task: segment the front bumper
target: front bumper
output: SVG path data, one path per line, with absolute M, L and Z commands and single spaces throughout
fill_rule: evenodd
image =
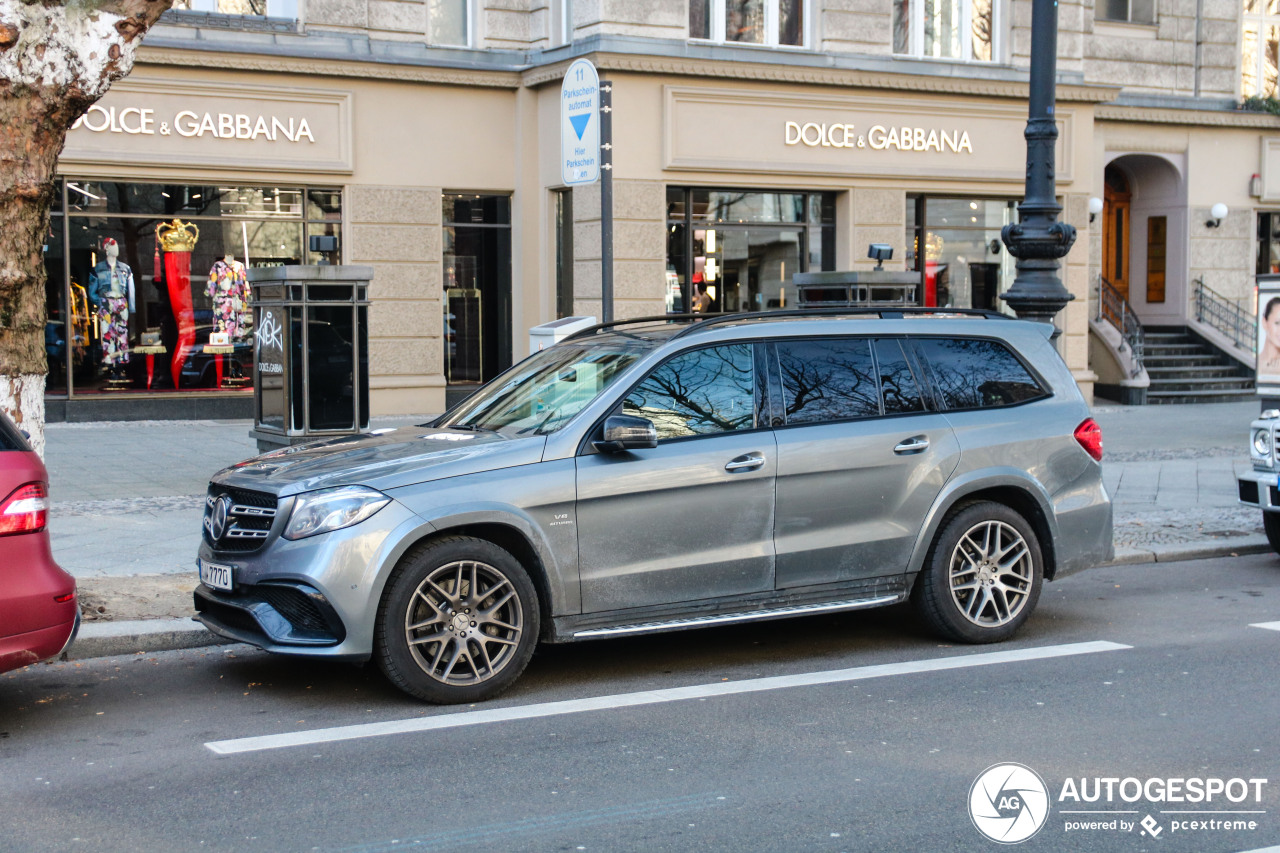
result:
M 341 643 L 347 634 L 340 618 L 321 593 L 313 588 L 298 584 L 266 584 L 243 586 L 232 592 L 214 589 L 202 584 L 194 592 L 195 619 L 220 635 L 265 648 L 272 646 L 333 646 Z
M 1265 511 L 1280 511 L 1280 490 L 1276 472 L 1262 471 L 1255 469 L 1237 475 L 1238 499 L 1241 504 L 1257 507 Z
M 295 541 L 284 539 L 274 532 L 262 547 L 249 552 L 215 551 L 204 538 L 198 551 L 201 560 L 230 567 L 235 587 L 231 590 L 215 589 L 202 584 L 194 591 L 195 619 L 220 636 L 277 653 L 359 661 L 371 657 L 377 607 L 385 580 L 406 542 L 412 542 L 426 523 L 394 500 L 372 517 L 351 527 Z

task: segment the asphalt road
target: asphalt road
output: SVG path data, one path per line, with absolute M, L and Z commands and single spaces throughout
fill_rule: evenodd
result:
M 661 850 L 991 851 L 1008 848 L 986 839 L 970 816 L 970 789 L 988 766 L 1017 761 L 1037 772 L 1047 786 L 1047 816 L 1040 832 L 1015 848 L 1054 851 L 1244 851 L 1280 844 L 1280 559 L 1269 556 L 1099 569 L 1047 586 L 1035 618 L 1015 641 L 997 647 L 948 647 L 929 638 L 906 608 L 542 649 L 523 678 L 506 696 L 478 707 L 436 708 L 417 704 L 391 689 L 374 670 L 276 658 L 242 646 L 49 665 L 0 676 L 0 851 L 395 850 L 661 851 Z M 1066 779 L 1089 794 L 1097 779 L 1224 779 L 1226 790 L 1208 803 L 1061 801 Z M 979 814 L 990 831 L 1007 832 L 1046 814 L 1033 789 L 1020 805 L 996 785 Z M 1180 829 L 1173 821 L 1248 820 L 1255 830 Z M 1066 830 L 1067 822 L 1128 821 L 1133 829 Z M 544 704 L 601 696 L 596 710 Z M 375 724 L 404 720 L 408 731 L 379 735 Z M 283 745 L 277 736 L 307 732 L 302 745 Z

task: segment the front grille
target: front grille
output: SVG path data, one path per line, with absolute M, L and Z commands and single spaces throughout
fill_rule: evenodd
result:
M 276 516 L 277 498 L 271 494 L 211 484 L 206 497 L 203 530 L 205 542 L 220 551 L 248 552 L 260 548 L 268 537 Z M 217 524 L 218 504 L 225 497 L 230 500 L 221 536 L 214 535 Z
M 263 585 L 255 588 L 264 601 L 269 604 L 297 630 L 321 633 L 333 633 L 330 625 L 323 617 L 317 604 L 303 591 L 295 588 Z

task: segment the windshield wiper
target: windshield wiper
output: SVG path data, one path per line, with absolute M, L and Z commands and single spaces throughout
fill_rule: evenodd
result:
M 492 428 L 481 426 L 474 424 L 456 424 L 439 428 L 474 432 L 477 433 L 481 432 L 496 433 L 499 431 Z

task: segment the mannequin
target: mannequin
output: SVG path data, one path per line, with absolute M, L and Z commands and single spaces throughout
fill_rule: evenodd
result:
M 226 331 L 232 340 L 242 340 L 248 336 L 252 327 L 252 313 L 249 303 L 249 292 L 245 267 L 229 254 L 214 263 L 210 271 L 207 292 L 212 301 L 215 331 Z
M 98 312 L 101 331 L 103 365 L 114 378 L 119 378 L 123 366 L 129 362 L 129 335 L 128 324 L 130 312 L 135 309 L 135 293 L 133 272 L 127 264 L 119 260 L 119 249 L 117 241 L 111 238 L 104 238 L 102 242 L 104 258 L 97 263 L 92 274 L 89 296 Z

